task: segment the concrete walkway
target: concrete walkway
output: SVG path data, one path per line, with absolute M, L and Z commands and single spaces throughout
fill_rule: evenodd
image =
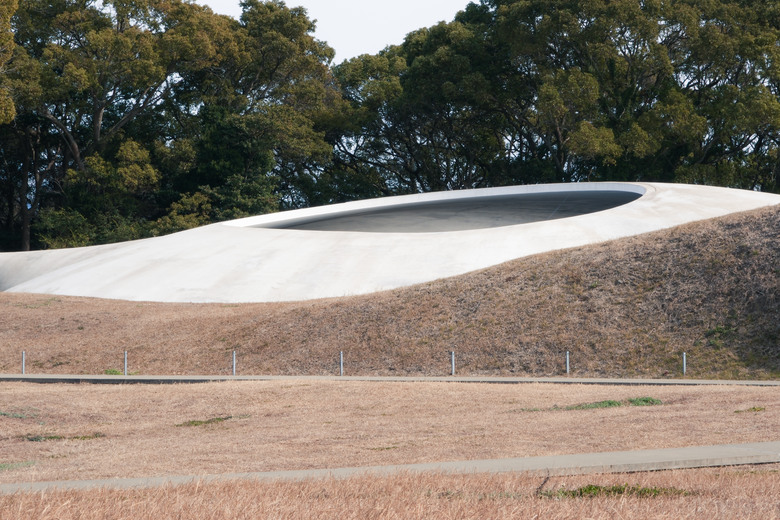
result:
M 720 445 L 679 448 L 533 457 L 382 466 L 224 474 L 71 481 L 57 481 L 4 484 L 0 485 L 0 494 L 27 492 L 100 488 L 123 489 L 156 487 L 166 485 L 180 485 L 195 482 L 204 483 L 240 479 L 265 480 L 296 480 L 326 478 L 345 478 L 358 475 L 373 474 L 385 475 L 401 472 L 484 473 L 518 472 L 544 476 L 634 472 L 780 462 L 780 442 Z
M 177 376 L 165 375 L 135 375 L 131 376 L 101 375 L 35 374 L 30 375 L 12 374 L 0 374 L 0 382 L 60 383 L 125 384 L 186 384 L 234 381 L 286 381 L 290 380 L 323 381 L 394 382 L 403 383 L 426 382 L 457 383 L 516 384 L 542 383 L 557 384 L 575 384 L 633 386 L 647 385 L 652 386 L 682 386 L 715 385 L 738 386 L 780 386 L 780 380 L 714 380 L 692 379 L 619 379 L 597 378 L 555 377 L 479 377 L 444 376 L 438 377 L 410 376 L 406 377 L 392 376 L 279 376 L 249 375 L 243 376 L 199 375 Z

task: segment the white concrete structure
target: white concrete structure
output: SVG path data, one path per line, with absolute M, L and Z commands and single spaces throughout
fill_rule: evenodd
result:
M 60 294 L 145 301 L 190 302 L 254 302 L 299 300 L 369 293 L 465 273 L 529 255 L 624 237 L 780 203 L 779 195 L 703 186 L 644 183 L 585 183 L 577 184 L 539 185 L 422 194 L 369 200 L 265 215 L 211 225 L 162 237 L 94 247 L 0 254 L 0 291 Z

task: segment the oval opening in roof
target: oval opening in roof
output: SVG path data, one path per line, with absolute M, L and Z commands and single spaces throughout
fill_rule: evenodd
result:
M 298 230 L 389 233 L 416 233 L 462 231 L 507 226 L 573 217 L 605 210 L 620 206 L 638 199 L 642 194 L 629 191 L 607 190 L 574 190 L 572 191 L 541 192 L 428 201 L 394 205 L 323 215 L 304 221 L 279 221 L 257 226 L 268 228 Z

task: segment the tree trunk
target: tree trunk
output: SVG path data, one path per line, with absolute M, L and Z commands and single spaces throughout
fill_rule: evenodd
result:
M 30 232 L 31 222 L 30 213 L 28 205 L 29 183 L 28 181 L 31 162 L 30 161 L 28 152 L 23 165 L 24 181 L 21 186 L 21 191 L 19 195 L 19 208 L 21 220 L 21 251 L 30 251 Z
M 24 144 L 26 149 L 25 158 L 22 165 L 23 181 L 21 184 L 21 191 L 19 195 L 19 209 L 21 220 L 21 251 L 30 251 L 31 247 L 31 208 L 29 202 L 29 195 L 31 174 L 35 175 L 36 163 L 36 154 L 37 150 L 35 145 L 36 137 L 36 132 L 29 128 L 25 131 L 24 140 Z M 38 183 L 36 181 L 36 191 L 38 187 Z M 37 198 L 37 190 L 35 195 Z
M 30 251 L 31 247 L 31 230 L 30 213 L 26 203 L 26 194 L 25 192 L 20 209 L 21 215 L 21 230 L 22 234 L 21 239 L 21 251 Z

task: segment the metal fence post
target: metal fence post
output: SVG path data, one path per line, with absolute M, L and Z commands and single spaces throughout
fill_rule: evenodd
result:
M 344 364 L 343 351 L 340 351 L 340 376 L 343 376 L 344 374 Z
M 127 376 L 128 374 L 128 355 L 127 351 L 124 351 L 124 376 Z
M 566 374 L 569 375 L 570 373 L 570 352 L 568 351 L 566 351 L 566 360 L 565 358 L 566 364 Z
M 233 350 L 232 355 L 232 375 L 235 376 L 236 374 L 236 352 L 237 351 Z
M 24 350 L 22 353 L 22 370 L 21 372 L 23 376 L 25 373 L 26 354 L 26 353 Z
M 687 356 L 686 352 L 683 352 L 683 362 L 682 367 L 683 375 L 685 376 L 687 372 Z
M 455 352 L 453 351 L 451 351 L 451 375 L 454 376 L 455 376 Z

